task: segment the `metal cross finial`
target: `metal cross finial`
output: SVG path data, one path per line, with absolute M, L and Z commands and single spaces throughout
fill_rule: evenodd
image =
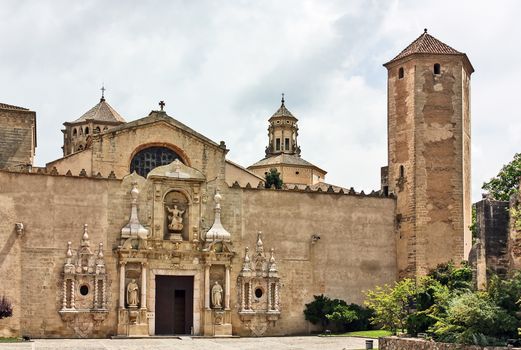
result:
M 104 82 L 102 85 L 102 88 L 100 89 L 102 92 L 102 94 L 101 101 L 105 101 L 104 94 L 105 90 L 106 90 L 104 86 Z
M 160 109 L 162 111 L 164 110 L 165 102 L 161 100 L 159 103 Z
M 424 28 L 424 33 L 427 33 L 427 28 Z
M 281 102 L 283 106 L 285 102 L 284 93 L 282 93 L 282 97 Z

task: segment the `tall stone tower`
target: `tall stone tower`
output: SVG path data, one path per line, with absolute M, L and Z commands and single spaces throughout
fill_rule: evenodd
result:
M 474 70 L 467 56 L 436 39 L 426 31 L 393 59 L 384 65 L 388 70 L 388 168 L 386 189 L 397 196 L 396 222 L 397 228 L 397 264 L 400 277 L 425 274 L 428 270 L 450 260 L 457 263 L 467 258 L 471 247 L 471 234 L 468 228 L 471 222 L 470 141 L 470 77 Z

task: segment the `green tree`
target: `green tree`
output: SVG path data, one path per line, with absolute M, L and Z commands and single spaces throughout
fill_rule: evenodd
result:
M 271 188 L 273 184 L 276 189 L 281 189 L 283 183 L 279 173 L 276 168 L 272 168 L 265 176 L 266 181 L 265 182 L 265 188 Z
M 414 312 L 414 305 L 416 300 L 417 290 L 415 282 L 411 279 L 406 278 L 395 283 L 393 287 L 386 284 L 382 287 L 378 286 L 373 290 L 367 291 L 365 305 L 374 311 L 374 315 L 372 319 L 373 324 L 381 326 L 382 328 L 391 331 L 394 335 L 400 330 L 406 329 L 408 317 Z
M 482 189 L 487 191 L 496 200 L 508 201 L 512 195 L 518 192 L 519 181 L 521 177 L 521 153 L 517 153 L 511 162 L 503 166 L 498 174 L 487 182 L 483 183 Z

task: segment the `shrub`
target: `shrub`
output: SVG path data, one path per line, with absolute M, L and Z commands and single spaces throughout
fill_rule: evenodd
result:
M 463 290 L 463 291 L 472 289 L 472 270 L 467 262 L 462 262 L 460 266 L 456 266 L 451 260 L 450 262 L 438 265 L 435 269 L 429 272 L 428 276 L 438 281 L 443 285 L 448 287 L 451 290 Z
M 336 299 L 331 299 L 323 295 L 314 296 L 314 301 L 307 304 L 304 311 L 305 319 L 314 324 L 320 324 L 323 330 L 330 326 L 335 331 L 360 330 L 365 330 L 369 329 L 369 320 L 372 315 L 372 311 L 355 304 L 347 304 L 344 300 Z
M 467 292 L 453 297 L 448 304 L 445 317 L 440 317 L 432 328 L 436 340 L 469 344 L 484 345 L 494 345 L 499 343 L 498 339 L 505 339 L 515 336 L 517 328 L 517 320 L 505 310 L 495 304 L 488 294 L 483 292 Z
M 0 298 L 0 319 L 11 317 L 13 312 L 12 305 L 7 299 L 5 296 L 2 296 L 1 300 Z

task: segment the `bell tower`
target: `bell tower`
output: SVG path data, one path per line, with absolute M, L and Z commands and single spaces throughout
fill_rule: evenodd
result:
M 277 111 L 268 121 L 270 124 L 268 128 L 269 143 L 266 149 L 266 157 L 283 153 L 300 155 L 300 148 L 297 143 L 298 129 L 297 123 L 298 119 L 292 115 L 292 114 L 285 106 L 284 94 L 282 94 L 281 105 Z
M 421 35 L 393 59 L 384 65 L 388 71 L 388 171 L 387 190 L 397 196 L 396 219 L 396 236 L 398 273 L 400 277 L 422 275 L 439 264 L 453 260 L 456 264 L 467 258 L 471 247 L 471 234 L 469 228 L 471 221 L 470 142 L 470 77 L 474 70 L 467 56 L 429 35 L 426 29 Z

